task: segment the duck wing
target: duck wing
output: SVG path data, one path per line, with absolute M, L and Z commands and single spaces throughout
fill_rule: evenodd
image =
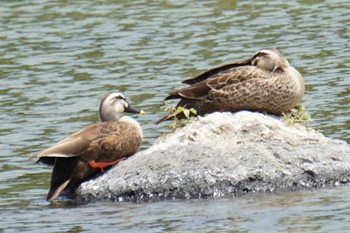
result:
M 198 100 L 204 100 L 210 90 L 209 86 L 207 85 L 205 81 L 201 81 L 203 82 L 196 83 L 188 87 L 183 88 L 179 90 L 176 90 L 170 93 L 169 94 L 164 100 L 176 99 L 180 98 L 184 98 Z
M 46 199 L 49 201 L 57 197 L 62 192 L 70 194 L 80 185 L 80 183 L 88 179 L 92 176 L 117 163 L 122 159 L 135 153 L 139 148 L 143 139 L 135 126 L 129 123 L 123 122 L 104 122 L 89 126 L 88 125 L 89 130 L 85 129 L 85 128 L 69 136 L 82 138 L 86 141 L 89 141 L 88 146 L 82 147 L 83 149 L 79 156 L 70 155 L 68 159 L 61 157 L 57 157 L 54 166 L 51 178 L 51 186 Z M 92 166 L 90 162 L 93 162 L 94 166 Z M 76 140 L 67 140 L 77 142 Z
M 222 72 L 206 81 L 206 84 L 212 91 L 213 89 L 218 90 L 224 88 L 226 88 L 232 85 L 237 85 L 241 83 L 250 82 L 255 82 L 259 80 L 268 79 L 272 77 L 273 73 L 267 70 L 259 68 L 255 66 L 246 66 L 242 67 L 239 67 L 227 70 L 227 71 Z
M 77 156 L 83 153 L 88 147 L 92 140 L 93 140 L 97 137 L 100 126 L 101 123 L 96 123 L 83 128 L 79 130 L 52 146 L 31 156 L 31 158 L 54 157 L 62 157 L 64 158 Z
M 284 104 L 290 97 L 290 95 L 283 92 L 284 86 L 283 82 L 277 82 L 282 79 L 276 79 L 276 75 L 281 75 L 267 70 L 254 67 L 254 68 L 241 69 L 241 73 L 237 78 L 223 79 L 214 79 L 208 80 L 207 84 L 211 89 L 208 95 L 208 99 L 222 109 L 226 111 L 249 110 L 253 110 L 266 112 L 274 114 L 280 114 L 283 109 L 288 108 Z M 282 100 L 286 99 L 286 101 Z
M 201 82 L 221 72 L 235 67 L 251 65 L 251 61 L 250 59 L 248 60 L 240 60 L 229 63 L 223 64 L 210 69 L 196 75 L 190 78 L 183 81 L 182 82 L 182 83 L 190 85 L 200 82 Z
M 269 71 L 250 65 L 237 66 L 220 72 L 201 82 L 195 83 L 190 86 L 171 92 L 166 99 L 181 99 L 177 105 L 176 108 L 180 106 L 188 108 L 192 108 L 196 109 L 198 115 L 203 115 L 220 110 L 223 107 L 212 97 L 222 100 L 221 102 L 224 102 L 220 92 L 232 86 L 241 84 L 247 82 L 249 85 L 249 80 L 253 81 L 254 80 L 270 78 L 272 74 Z M 155 124 L 159 124 L 160 122 L 174 118 L 175 116 L 179 119 L 184 118 L 176 113 L 169 113 L 156 121 Z M 216 91 L 213 96 L 212 91 Z
M 254 66 L 241 66 L 232 68 L 222 71 L 207 79 L 198 83 L 195 83 L 191 86 L 182 88 L 182 89 L 171 92 L 165 100 L 182 98 L 180 99 L 199 100 L 207 100 L 209 92 L 214 89 L 217 90 L 227 86 L 240 83 L 246 80 L 253 79 L 258 79 L 270 77 L 269 72 L 265 70 L 258 68 Z
M 117 122 L 103 122 L 90 125 L 79 130 L 52 146 L 31 156 L 30 159 L 35 158 L 39 158 L 38 162 L 40 162 L 49 165 L 53 165 L 55 161 L 55 158 L 69 158 L 79 156 L 83 154 L 93 146 L 93 142 L 97 140 L 101 140 L 118 131 L 116 128 Z

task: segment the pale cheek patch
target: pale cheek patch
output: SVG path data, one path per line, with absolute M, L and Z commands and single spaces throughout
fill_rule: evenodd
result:
M 125 110 L 128 106 L 128 104 L 124 101 L 118 101 L 113 104 L 113 109 L 118 112 L 124 112 Z

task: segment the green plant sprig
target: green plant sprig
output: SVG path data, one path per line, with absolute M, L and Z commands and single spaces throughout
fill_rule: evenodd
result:
M 174 117 L 173 122 L 168 126 L 174 129 L 186 125 L 191 119 L 193 115 L 197 115 L 197 111 L 193 108 L 187 109 L 186 106 L 180 106 L 176 108 L 166 103 L 167 106 L 166 107 L 165 111 L 170 111 L 168 112 L 173 113 Z M 185 119 L 179 119 L 178 120 L 177 115 L 183 113 L 185 117 Z
M 282 113 L 282 117 L 285 123 L 286 122 L 288 124 L 294 124 L 296 123 L 305 124 L 310 121 L 312 121 L 311 116 L 306 112 L 305 111 L 304 106 L 300 105 L 297 105 L 296 107 L 289 112 L 287 113 Z

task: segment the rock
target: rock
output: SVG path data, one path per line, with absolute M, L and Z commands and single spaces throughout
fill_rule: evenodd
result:
M 312 129 L 299 125 L 288 126 L 277 118 L 259 113 L 242 111 L 235 113 L 214 113 L 205 117 L 201 117 L 181 128 L 160 137 L 149 149 L 142 151 L 127 159 L 96 179 L 83 183 L 77 191 L 76 199 L 87 201 L 109 199 L 115 201 L 148 201 L 168 199 L 181 199 L 243 195 L 247 193 L 285 191 L 307 189 L 338 185 L 344 183 L 348 183 L 350 179 L 350 146 L 343 141 L 329 139 Z

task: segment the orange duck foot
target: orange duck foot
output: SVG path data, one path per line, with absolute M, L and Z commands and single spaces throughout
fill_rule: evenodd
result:
M 88 162 L 89 166 L 93 168 L 97 168 L 101 169 L 102 173 L 103 172 L 105 171 L 103 169 L 110 166 L 114 165 L 121 161 L 125 159 L 126 158 L 122 158 L 111 162 L 97 162 L 93 160 Z

